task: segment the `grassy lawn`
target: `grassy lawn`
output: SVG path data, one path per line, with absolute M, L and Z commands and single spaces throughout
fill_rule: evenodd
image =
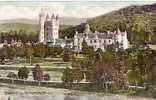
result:
M 9 61 L 7 62 L 11 64 L 0 65 L 0 76 L 7 76 L 9 72 L 15 72 L 17 75 L 17 72 L 19 68 L 24 66 L 29 67 L 27 68 L 31 71 L 33 67 L 37 64 L 39 64 L 43 70 L 44 74 L 48 73 L 53 81 L 61 81 L 62 73 L 66 67 L 71 67 L 71 62 L 63 62 L 62 58 L 36 58 L 32 59 L 32 64 L 34 65 L 30 65 L 29 60 L 30 59 L 18 58 L 12 61 Z M 34 79 L 32 77 L 32 72 L 30 72 L 29 77 L 28 81 L 29 80 L 30 80 Z
M 38 64 L 42 67 L 70 67 L 72 63 L 71 61 L 67 62 L 65 62 L 61 59 L 63 58 L 40 58 L 36 57 L 31 60 L 31 61 L 33 65 L 33 66 L 37 64 Z M 9 65 L 16 66 L 30 66 L 30 62 L 29 59 L 19 58 L 17 58 L 13 61 L 14 62 Z M 79 55 L 75 55 L 76 59 L 82 60 L 86 57 L 82 54 L 77 54 Z M 6 65 L 8 65 L 7 62 Z
M 28 59 L 18 58 L 16 59 L 15 60 L 10 63 L 12 64 L 7 64 L 7 63 L 4 65 L 0 65 L 0 67 L 4 67 L 10 69 L 15 69 L 13 70 L 20 68 L 18 67 L 22 67 L 25 66 L 29 68 L 33 68 L 36 64 L 39 64 L 41 67 L 42 68 L 46 70 L 58 70 L 63 69 L 67 67 L 71 67 L 71 64 L 73 63 L 69 62 L 64 62 L 63 63 L 62 58 L 44 58 L 46 59 L 40 58 L 36 58 L 32 59 L 32 64 L 31 66 Z

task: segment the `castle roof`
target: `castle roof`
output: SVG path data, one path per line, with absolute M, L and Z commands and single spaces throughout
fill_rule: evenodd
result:
M 90 32 L 89 34 L 87 33 L 88 34 L 84 33 L 78 33 L 77 36 L 81 38 L 84 36 L 88 38 L 89 39 L 99 38 L 100 39 L 105 39 L 103 38 L 111 39 L 115 37 L 115 32 L 111 32 L 107 33 L 103 32 L 105 33 L 96 32 L 94 33 Z

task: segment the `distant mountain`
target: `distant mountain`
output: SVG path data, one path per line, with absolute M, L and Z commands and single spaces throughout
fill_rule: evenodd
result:
M 141 5 L 143 6 L 138 5 L 134 5 L 119 9 L 103 15 L 88 19 L 87 21 L 90 25 L 92 30 L 94 31 L 98 31 L 102 32 L 109 31 L 107 30 L 112 31 L 117 30 L 117 28 L 119 28 L 123 31 L 125 31 L 125 29 L 128 33 L 128 38 L 130 42 L 134 42 L 143 41 L 150 37 L 146 35 L 154 34 L 151 37 L 155 39 L 156 35 L 156 3 L 153 4 L 149 5 Z M 147 33 L 149 34 L 146 34 Z
M 39 30 L 39 25 L 37 24 L 31 24 L 27 22 L 28 23 L 6 23 L 0 24 L 0 31 L 3 32 L 8 32 L 12 30 L 13 31 L 26 30 L 24 31 L 31 32 L 38 32 Z M 64 30 L 71 26 L 72 25 L 60 25 L 60 31 L 63 30 Z
M 31 32 L 35 32 L 39 31 L 39 26 L 36 24 L 20 23 L 2 23 L 4 24 L 0 24 L 0 31 L 4 32 L 8 32 L 12 30 L 13 31 L 26 30 L 24 31 Z
M 82 23 L 86 22 L 87 19 L 83 18 L 68 17 L 60 17 L 60 24 L 63 25 L 78 25 Z M 38 24 L 39 23 L 38 19 L 30 19 L 21 18 L 17 19 L 13 19 L 5 20 L 0 20 L 0 24 L 11 23 L 15 23 L 30 24 Z
M 34 32 L 39 31 L 39 23 L 38 25 L 39 21 L 36 19 L 37 20 L 33 19 L 27 19 L 22 18 L 18 19 L 14 19 L 4 20 L 0 20 L 0 31 L 4 31 L 9 32 L 7 31 L 13 30 L 17 31 L 21 29 L 24 30 L 28 31 L 29 32 L 33 31 Z M 86 22 L 86 19 L 85 18 L 81 18 L 67 17 L 61 17 L 60 20 L 60 30 L 67 28 L 70 26 L 75 26 L 80 24 Z
M 120 10 L 116 10 L 106 14 L 102 15 L 92 18 L 88 19 L 88 22 L 100 25 L 109 24 L 111 24 L 113 22 L 117 22 L 121 21 L 126 20 L 131 17 L 136 16 L 142 16 L 146 14 L 151 15 L 151 16 L 156 14 L 156 3 L 149 5 L 138 6 L 140 5 L 134 5 L 119 9 Z M 102 26 L 98 26 L 96 27 L 100 27 Z

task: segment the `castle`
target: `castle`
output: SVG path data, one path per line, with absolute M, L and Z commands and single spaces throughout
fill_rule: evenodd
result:
M 80 33 L 76 32 L 73 39 L 68 39 L 67 38 L 63 39 L 59 39 L 59 19 L 58 15 L 54 15 L 53 13 L 51 17 L 48 13 L 42 12 L 41 13 L 39 16 L 40 31 L 39 38 L 39 42 L 42 43 L 46 44 L 49 43 L 53 45 L 59 45 L 63 47 L 67 46 L 71 48 L 76 51 L 81 51 L 82 49 L 82 45 L 83 41 L 87 41 L 85 42 L 90 46 L 92 46 L 96 51 L 99 47 L 100 48 L 104 51 L 106 50 L 107 46 L 112 45 L 118 45 L 118 49 L 119 48 L 127 49 L 128 47 L 128 43 L 127 34 L 126 30 L 125 32 L 121 32 L 119 28 L 117 31 L 111 32 L 109 31 L 105 33 L 95 32 L 93 33 L 90 29 L 89 23 L 85 25 L 85 29 L 83 33 Z M 67 39 L 68 41 L 70 40 L 70 42 L 67 42 Z
M 57 15 L 52 14 L 51 17 L 49 13 L 44 13 L 46 12 L 42 11 L 39 16 L 39 23 L 40 27 L 39 42 L 42 43 L 46 43 L 44 44 L 49 43 L 56 44 L 56 42 L 59 38 L 59 16 Z
M 125 32 L 121 32 L 119 28 L 118 30 L 113 32 L 107 31 L 106 33 L 102 33 L 95 31 L 94 33 L 90 30 L 90 26 L 87 24 L 86 23 L 85 29 L 83 33 L 80 33 L 76 32 L 76 34 L 74 36 L 74 44 L 75 50 L 80 51 L 81 51 L 82 47 L 82 42 L 84 41 L 86 42 L 88 46 L 92 46 L 95 51 L 99 48 L 103 50 L 104 52 L 108 46 L 113 45 L 118 45 L 118 49 L 119 48 L 127 49 L 128 47 L 128 43 L 127 34 L 126 30 Z

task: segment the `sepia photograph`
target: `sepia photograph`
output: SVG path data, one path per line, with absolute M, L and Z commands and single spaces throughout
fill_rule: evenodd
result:
M 84 0 L 0 0 L 0 100 L 156 100 L 156 0 Z

